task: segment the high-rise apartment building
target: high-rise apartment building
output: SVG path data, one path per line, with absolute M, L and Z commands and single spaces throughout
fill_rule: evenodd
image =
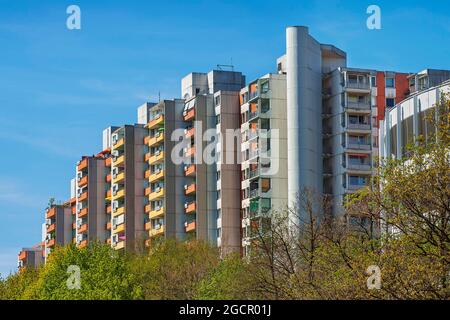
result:
M 51 204 L 46 211 L 45 218 L 46 216 L 45 225 L 45 257 L 47 257 L 55 247 L 57 245 L 62 246 L 70 244 L 73 242 L 72 229 L 73 220 L 71 207 L 63 204 Z
M 108 234 L 107 227 L 108 220 L 107 217 L 107 203 L 105 199 L 105 193 L 109 188 L 109 184 L 106 179 L 109 171 L 105 160 L 110 157 L 109 151 L 107 150 L 94 156 L 84 157 L 77 163 L 76 180 L 76 186 L 77 190 L 76 199 L 76 242 L 79 248 L 85 247 L 89 241 L 98 241 L 105 242 Z
M 45 243 L 40 243 L 30 248 L 23 248 L 20 252 L 18 256 L 18 267 L 19 271 L 25 268 L 35 269 L 44 263 L 44 259 Z
M 148 130 L 141 124 L 135 125 L 126 125 L 119 128 L 112 132 L 111 139 L 111 153 L 112 157 L 111 170 L 111 197 L 109 198 L 111 202 L 111 246 L 117 250 L 121 249 L 134 250 L 142 247 L 146 238 L 144 226 L 145 217 L 144 210 L 148 193 L 145 188 L 146 183 L 145 174 L 147 157 L 144 139 L 148 135 Z
M 286 74 L 280 74 L 268 74 L 252 82 L 240 91 L 241 131 L 242 135 L 241 152 L 241 201 L 242 223 L 242 246 L 243 254 L 247 255 L 250 249 L 251 239 L 255 236 L 253 233 L 255 228 L 259 228 L 269 217 L 269 213 L 272 209 L 284 210 L 288 203 L 287 140 L 286 87 Z

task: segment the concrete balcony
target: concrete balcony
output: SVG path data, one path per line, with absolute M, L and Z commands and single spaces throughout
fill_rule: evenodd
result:
M 191 121 L 195 120 L 195 108 L 192 108 L 188 110 L 183 112 L 183 117 L 184 121 Z
M 164 235 L 164 226 L 162 225 L 160 225 L 154 228 L 149 231 L 149 235 L 150 237 L 154 237 Z
M 345 87 L 347 91 L 360 92 L 370 92 L 370 84 L 367 82 L 351 81 L 347 80 L 345 84 Z
M 118 149 L 122 147 L 123 145 L 124 147 L 125 140 L 126 139 L 122 138 L 118 140 L 112 145 L 113 149 Z
M 156 181 L 161 180 L 164 178 L 164 170 L 157 170 L 159 171 L 155 171 L 152 175 L 151 173 L 149 177 L 149 182 L 151 183 Z
M 369 151 L 371 150 L 371 145 L 369 144 L 359 144 L 349 143 L 346 147 L 346 149 L 354 150 Z
M 164 134 L 160 132 L 158 132 L 155 136 L 150 138 L 148 142 L 148 144 L 150 147 L 158 145 L 164 141 Z
M 196 185 L 197 184 L 193 183 L 189 185 L 185 185 L 185 195 L 194 195 L 196 192 Z
M 349 130 L 362 131 L 369 131 L 371 130 L 371 126 L 370 124 L 356 123 L 358 124 L 353 123 L 349 123 L 347 126 L 348 131 Z
M 148 161 L 150 165 L 153 164 L 160 162 L 162 162 L 164 159 L 164 151 L 157 151 L 156 153 L 149 157 Z
M 370 173 L 372 169 L 370 164 L 348 164 L 347 169 L 351 171 L 359 171 L 366 172 Z
M 351 101 L 347 102 L 347 108 L 349 109 L 367 111 L 371 111 L 371 106 L 369 102 L 349 102 Z
M 185 130 L 185 138 L 192 138 L 195 134 L 195 129 L 196 128 L 192 127 Z
M 54 217 L 56 214 L 56 207 L 55 207 L 48 209 L 46 214 L 46 218 L 48 219 Z
M 162 207 L 156 207 L 154 210 L 150 211 L 149 215 L 150 219 L 152 219 L 159 218 L 164 216 L 164 208 Z
M 84 201 L 88 199 L 88 191 L 84 191 L 86 192 L 81 193 L 79 197 L 78 198 L 78 202 L 80 202 Z
M 188 214 L 195 213 L 196 211 L 196 203 L 197 202 L 193 201 L 189 203 L 185 203 L 185 213 Z
M 188 232 L 192 232 L 196 230 L 196 221 L 193 221 L 189 222 L 185 222 L 185 232 L 190 233 Z
M 113 234 L 122 233 L 125 231 L 125 225 L 123 222 L 122 224 L 115 226 L 115 229 L 113 226 L 113 231 L 112 229 Z
M 78 228 L 78 233 L 86 233 L 88 230 L 88 226 L 86 222 L 85 224 L 81 225 L 79 229 Z
M 187 177 L 191 176 L 195 176 L 196 170 L 196 165 L 194 164 L 189 165 L 185 166 L 184 170 L 185 172 L 185 176 Z
M 85 159 L 81 160 L 78 165 L 77 168 L 78 171 L 82 171 L 87 168 L 88 164 L 88 160 L 86 157 Z
M 47 233 L 49 233 L 54 232 L 56 228 L 56 224 L 54 223 L 50 225 L 47 227 Z
M 125 213 L 125 207 L 123 206 L 121 207 L 120 207 L 115 211 L 113 211 L 112 216 L 113 217 L 115 217 Z
M 88 215 L 88 209 L 87 207 L 82 209 L 81 209 L 78 214 L 78 218 L 80 218 L 84 217 Z
M 151 201 L 155 201 L 153 200 L 159 199 L 164 197 L 164 188 L 158 188 L 149 194 L 149 200 Z
M 154 129 L 160 126 L 163 126 L 164 124 L 164 115 L 162 114 L 160 114 L 157 116 L 148 123 L 147 126 L 148 129 Z
M 118 174 L 115 177 L 115 179 L 113 175 L 113 184 L 119 183 L 120 182 L 124 180 L 125 178 L 125 172 L 122 172 Z
M 115 161 L 113 161 L 113 166 L 116 167 L 122 166 L 124 163 L 125 159 L 124 155 L 120 155 L 122 156 L 117 157 Z
M 88 176 L 85 176 L 81 178 L 78 182 L 78 187 L 83 187 L 87 185 L 88 183 Z

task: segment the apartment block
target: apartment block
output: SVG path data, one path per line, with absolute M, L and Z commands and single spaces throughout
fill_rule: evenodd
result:
M 107 183 L 107 176 L 110 172 L 106 165 L 106 161 L 110 156 L 109 151 L 107 150 L 94 156 L 85 156 L 77 163 L 76 180 L 76 186 L 77 190 L 76 199 L 76 240 L 77 246 L 81 248 L 86 247 L 89 241 L 98 241 L 105 242 L 107 237 L 107 224 L 108 220 L 105 193 L 109 188 L 110 183 Z
M 224 131 L 228 123 L 234 130 L 238 124 L 231 124 L 225 116 L 224 126 L 218 126 L 217 122 L 221 114 L 225 114 L 225 108 L 229 108 L 234 115 L 239 105 L 237 99 L 225 98 L 238 92 L 245 84 L 245 77 L 239 72 L 218 70 L 214 70 L 207 73 L 191 73 L 182 79 L 182 90 L 181 94 L 185 101 L 183 112 L 183 117 L 186 127 L 185 146 L 183 151 L 186 198 L 184 206 L 185 220 L 185 230 L 188 238 L 192 237 L 209 242 L 214 245 L 223 244 L 225 251 L 236 250 L 237 231 L 236 224 L 239 212 L 232 203 L 226 208 L 224 217 L 222 210 L 218 211 L 218 206 L 223 204 L 221 199 L 222 191 L 227 190 L 224 194 L 228 199 L 239 180 L 237 174 L 233 175 L 235 182 L 230 182 L 230 189 L 222 184 L 217 173 L 230 168 L 233 174 L 237 168 L 217 167 L 218 153 L 207 151 L 217 149 L 217 130 Z M 223 96 L 225 104 L 219 103 Z M 203 157 L 204 153 L 209 155 L 209 159 Z M 237 218 L 229 218 L 234 214 Z M 232 232 L 233 236 L 226 233 Z M 218 183 L 220 188 L 218 192 Z
M 244 255 L 248 255 L 251 245 L 251 241 L 255 236 L 254 232 L 263 226 L 265 221 L 269 220 L 271 210 L 283 210 L 288 204 L 287 140 L 286 94 L 286 74 L 268 74 L 252 82 L 240 91 L 241 132 L 242 136 L 241 151 L 242 162 L 241 167 L 241 199 L 242 233 L 242 251 Z
M 241 138 L 240 129 L 240 107 L 239 92 L 235 91 L 221 91 L 214 93 L 214 101 L 216 120 L 216 130 L 217 142 L 216 146 L 217 166 L 216 178 L 217 200 L 217 245 L 223 255 L 235 252 L 239 253 L 241 248 L 241 223 L 240 210 L 241 212 L 240 197 L 240 153 Z M 196 184 L 186 185 L 186 193 L 191 192 L 192 188 L 196 188 Z
M 57 245 L 62 246 L 66 245 L 71 244 L 73 240 L 72 233 L 72 222 L 73 220 L 71 207 L 63 204 L 53 204 L 46 210 L 45 219 L 45 256 L 46 258 Z
M 119 128 L 112 132 L 111 139 L 112 146 L 111 151 L 112 158 L 111 169 L 112 179 L 111 196 L 106 198 L 111 201 L 111 244 L 114 249 L 118 250 L 122 249 L 133 250 L 139 249 L 143 246 L 145 239 L 145 232 L 144 225 L 145 217 L 144 208 L 148 194 L 144 194 L 147 183 L 145 176 L 145 172 L 147 164 L 146 146 L 144 144 L 144 139 L 148 134 L 148 130 L 141 124 L 135 125 L 126 125 Z
M 35 269 L 44 263 L 45 259 L 44 257 L 45 245 L 44 243 L 40 243 L 30 248 L 23 248 L 20 252 L 18 256 L 18 267 L 19 271 L 25 268 Z
M 177 142 L 170 137 L 177 129 L 180 135 L 185 135 L 185 124 L 183 118 L 184 101 L 180 99 L 164 100 L 156 104 L 146 104 L 140 107 L 140 116 L 139 121 L 145 123 L 149 133 L 144 138 L 146 154 L 145 158 L 146 166 L 145 176 L 146 182 L 145 197 L 145 229 L 148 234 L 147 244 L 156 239 L 162 238 L 183 239 L 185 234 L 184 225 L 185 182 L 183 166 L 172 161 L 172 152 Z

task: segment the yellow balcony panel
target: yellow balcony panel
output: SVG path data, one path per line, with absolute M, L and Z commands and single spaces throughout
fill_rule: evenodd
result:
M 155 172 L 149 176 L 149 182 L 151 182 L 151 183 L 155 181 L 160 180 L 164 178 L 164 170 L 160 170 L 160 171 Z
M 123 146 L 125 141 L 125 140 L 126 139 L 122 138 L 119 140 L 114 144 L 113 144 L 112 148 L 113 146 L 113 149 L 117 149 Z
M 158 127 L 159 126 L 163 126 L 164 124 L 164 116 L 165 115 L 161 114 L 157 116 L 148 123 L 147 126 L 148 129 L 154 129 Z
M 121 241 L 117 243 L 114 247 L 114 249 L 119 250 L 124 248 L 125 246 L 125 241 Z
M 160 226 L 159 228 L 154 228 L 149 231 L 149 235 L 150 237 L 154 237 L 164 235 L 164 226 Z
M 81 248 L 79 249 L 87 247 L 88 242 L 87 240 L 83 240 L 83 242 L 82 240 L 78 246 L 78 248 Z
M 162 207 L 158 208 L 155 208 L 155 210 L 150 211 L 149 215 L 150 219 L 153 219 L 161 217 L 164 215 L 164 208 Z
M 150 157 L 148 161 L 149 161 L 149 164 L 152 164 L 163 161 L 164 159 L 164 152 L 162 151 L 160 151 L 151 156 Z
M 125 213 L 125 207 L 123 206 L 119 208 L 114 212 L 113 211 L 112 216 L 115 217 Z
M 113 227 L 112 233 L 114 234 L 124 232 L 125 228 L 125 224 L 123 223 L 117 226 L 116 226 L 115 230 Z
M 117 167 L 122 165 L 123 164 L 125 159 L 124 155 L 122 155 L 116 159 L 113 163 L 113 166 Z
M 117 191 L 115 195 L 113 194 L 112 198 L 116 200 L 121 198 L 125 196 L 125 191 L 126 190 L 122 189 L 118 191 Z
M 152 201 L 156 199 L 164 197 L 164 188 L 158 188 L 160 189 L 149 194 L 149 200 Z
M 122 181 L 125 179 L 125 174 L 126 173 L 122 172 L 120 173 L 116 176 L 117 177 L 113 179 L 113 182 L 114 184 Z
M 151 147 L 159 144 L 164 141 L 164 133 L 160 132 L 158 132 L 155 136 L 149 139 L 149 141 L 148 145 Z

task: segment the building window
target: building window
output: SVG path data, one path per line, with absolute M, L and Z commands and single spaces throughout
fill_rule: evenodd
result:
M 386 101 L 386 106 L 389 107 L 394 107 L 395 105 L 395 99 L 391 98 L 387 98 Z
M 377 77 L 373 76 L 371 78 L 371 85 L 372 87 L 376 87 L 377 86 L 376 82 L 376 78 Z
M 395 83 L 394 78 L 390 77 L 386 77 L 385 82 L 385 86 L 388 88 L 393 88 L 395 87 Z
M 215 106 L 219 106 L 221 103 L 221 96 L 219 95 L 220 96 L 216 96 L 215 99 Z

